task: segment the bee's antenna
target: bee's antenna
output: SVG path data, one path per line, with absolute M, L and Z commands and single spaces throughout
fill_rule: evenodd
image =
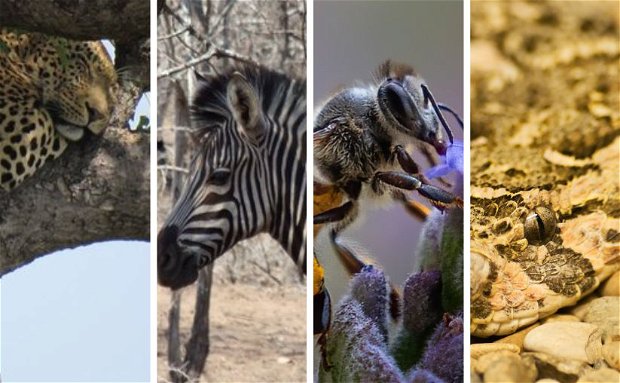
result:
M 463 122 L 459 115 L 448 106 L 444 104 L 440 103 L 436 103 L 439 108 L 448 112 L 456 119 L 462 129 L 463 129 Z
M 421 85 L 425 99 L 425 104 L 429 99 L 438 117 L 448 136 L 450 143 L 453 144 L 453 135 L 435 100 L 427 86 L 424 84 Z

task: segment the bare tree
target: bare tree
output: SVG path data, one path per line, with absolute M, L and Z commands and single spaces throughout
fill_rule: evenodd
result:
M 115 95 L 117 101 L 114 114 L 103 137 L 91 137 L 70 146 L 60 158 L 47 164 L 31 178 L 10 193 L 0 193 L 0 276 L 43 255 L 59 250 L 100 241 L 116 239 L 149 240 L 149 134 L 129 131 L 127 124 L 134 112 L 136 103 L 144 90 L 148 89 L 148 61 L 149 4 L 141 0 L 110 1 L 100 0 L 86 3 L 79 1 L 49 2 L 0 0 L 0 25 L 74 38 L 94 40 L 113 37 L 116 44 L 117 69 L 121 68 L 122 85 Z

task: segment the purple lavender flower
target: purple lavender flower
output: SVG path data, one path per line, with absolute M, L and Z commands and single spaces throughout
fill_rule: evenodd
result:
M 445 155 L 441 155 L 442 163 L 429 169 L 425 173 L 426 177 L 430 179 L 442 177 L 453 171 L 457 171 L 462 176 L 464 171 L 463 159 L 464 155 L 464 146 L 462 141 L 456 140 L 448 147 Z

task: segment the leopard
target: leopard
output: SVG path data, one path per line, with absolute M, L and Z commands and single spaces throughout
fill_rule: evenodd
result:
M 0 27 L 0 110 L 0 191 L 10 192 L 47 163 L 59 157 L 68 147 L 71 142 L 79 141 L 87 134 L 101 135 L 111 119 L 115 103 L 114 95 L 118 85 L 116 72 L 112 58 L 101 41 L 76 41 L 35 32 L 24 32 Z

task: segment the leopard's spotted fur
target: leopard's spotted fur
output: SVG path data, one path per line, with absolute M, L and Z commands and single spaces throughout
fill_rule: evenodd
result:
M 81 139 L 86 128 L 97 135 L 107 126 L 113 107 L 113 89 L 117 81 L 113 63 L 101 42 L 80 42 L 34 33 L 24 33 L 0 29 L 0 189 L 11 190 L 32 174 L 46 162 L 59 156 L 67 147 L 68 141 Z

